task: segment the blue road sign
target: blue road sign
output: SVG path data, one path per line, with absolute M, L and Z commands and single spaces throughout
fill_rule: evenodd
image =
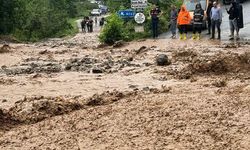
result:
M 136 13 L 134 10 L 120 10 L 118 13 L 118 15 L 122 18 L 134 18 L 134 17 Z

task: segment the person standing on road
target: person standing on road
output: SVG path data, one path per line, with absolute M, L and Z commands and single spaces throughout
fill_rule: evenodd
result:
M 212 37 L 209 39 L 214 39 L 215 37 L 215 26 L 217 29 L 218 35 L 218 39 L 221 39 L 221 28 L 220 28 L 222 20 L 222 12 L 220 6 L 219 8 L 217 2 L 213 2 L 213 7 L 212 7 L 210 15 L 211 17 L 212 33 Z
M 193 25 L 193 37 L 192 37 L 195 41 L 195 39 L 200 40 L 202 28 L 204 17 L 204 9 L 203 11 L 202 7 L 200 3 L 198 3 L 197 2 L 196 7 L 194 11 L 193 22 L 194 20 Z
M 170 29 L 172 34 L 171 38 L 174 39 L 176 38 L 176 33 L 177 21 L 178 13 L 176 7 L 177 6 L 172 5 L 171 7 L 172 9 L 170 13 L 170 19 L 171 17 L 170 24 Z
M 93 32 L 93 22 L 92 18 L 89 18 L 87 23 L 88 31 L 89 33 Z
M 240 31 L 241 28 L 244 28 L 244 21 L 243 17 L 244 19 L 243 14 L 243 8 L 241 4 L 237 1 L 237 7 L 239 11 L 239 20 L 238 18 L 237 23 L 239 31 Z
M 104 25 L 105 21 L 104 17 L 102 17 L 99 22 L 100 27 L 102 28 Z
M 82 18 L 81 24 L 82 32 L 85 33 L 86 33 L 86 18 L 85 16 L 83 20 Z
M 239 32 L 238 21 L 236 20 L 239 20 L 239 10 L 237 6 L 237 3 L 236 2 L 232 2 L 232 4 L 229 10 L 226 7 L 226 10 L 229 15 L 229 20 L 230 32 L 231 34 L 229 35 L 230 39 L 228 40 L 234 40 L 234 31 L 236 31 L 236 38 L 238 41 L 239 37 Z
M 90 28 L 89 24 L 90 18 L 88 17 L 86 17 L 86 21 L 87 31 L 90 32 Z
M 95 26 L 99 25 L 98 24 L 98 19 L 99 18 L 95 17 Z
M 152 21 L 152 29 L 153 37 L 155 40 L 158 36 L 158 30 L 159 18 L 162 14 L 161 10 L 160 9 L 160 8 L 155 5 L 154 4 L 152 11 L 151 9 L 150 14 Z
M 210 35 L 211 33 L 211 17 L 210 13 L 211 15 L 211 10 L 213 6 L 213 1 L 211 0 L 209 0 L 209 2 L 206 13 L 207 17 L 208 32 L 207 34 Z
M 178 28 L 179 26 L 180 38 L 182 40 L 186 40 L 187 38 L 187 28 L 191 21 L 191 17 L 185 6 L 183 5 L 181 8 L 181 9 L 178 15 L 177 22 Z

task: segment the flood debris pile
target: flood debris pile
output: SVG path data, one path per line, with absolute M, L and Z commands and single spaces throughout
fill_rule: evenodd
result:
M 191 49 L 179 49 L 174 51 L 173 50 L 172 56 L 173 62 L 179 62 L 177 61 L 184 62 L 190 62 L 199 55 L 194 51 Z
M 48 118 L 55 116 L 64 114 L 77 110 L 81 109 L 83 106 L 80 102 L 72 100 L 67 100 L 63 98 L 59 97 L 54 97 L 56 98 L 50 97 L 45 98 L 47 97 L 40 96 L 42 97 L 37 97 L 25 98 L 22 100 L 16 102 L 14 107 L 10 108 L 8 112 L 11 116 L 13 119 L 14 117 L 16 121 L 17 120 L 22 123 L 35 123 L 45 119 Z
M 16 102 L 15 105 L 8 110 L 9 111 L 0 109 L 0 118 L 1 130 L 5 130 L 8 126 L 12 125 L 27 124 L 31 124 L 36 123 L 48 118 L 55 116 L 67 114 L 71 112 L 90 107 L 106 105 L 111 104 L 118 101 L 122 99 L 136 94 L 136 92 L 120 92 L 115 90 L 113 91 L 107 91 L 100 94 L 96 94 L 88 98 L 84 99 L 77 97 L 73 98 L 53 97 L 48 97 L 40 96 L 25 98 L 21 100 Z
M 140 65 L 138 64 L 133 63 L 130 61 L 126 59 L 115 59 L 110 56 L 110 57 L 103 58 L 97 59 L 92 57 L 86 56 L 87 57 L 79 58 L 75 58 L 68 60 L 68 61 L 65 65 L 64 69 L 66 70 L 64 71 L 76 71 L 90 73 L 111 73 L 118 72 L 118 70 L 121 70 L 126 67 L 140 67 Z
M 59 62 L 54 62 L 46 60 L 36 60 L 30 59 L 32 60 L 26 60 L 23 62 L 19 64 L 12 66 L 8 67 L 6 66 L 2 66 L 0 70 L 0 73 L 4 73 L 8 75 L 14 75 L 25 74 L 42 73 L 49 73 L 47 74 L 61 72 L 62 68 Z
M 19 120 L 17 120 L 8 113 L 8 111 L 1 109 L 0 110 L 0 125 L 1 123 L 0 128 L 0 132 L 3 131 L 9 130 L 9 129 L 15 125 L 20 123 Z
M 127 93 L 125 94 L 121 92 L 119 92 L 115 90 L 116 91 L 110 92 L 105 92 L 99 95 L 97 94 L 94 95 L 88 99 L 87 98 L 86 105 L 89 106 L 97 106 L 110 104 L 119 100 L 133 93 Z
M 191 52 L 185 52 L 183 53 L 174 53 L 173 57 L 175 62 L 181 61 L 182 62 L 184 67 L 176 72 L 176 76 L 181 79 L 187 79 L 191 78 L 192 75 L 210 75 L 212 74 L 217 75 L 230 74 L 245 73 L 249 73 L 250 69 L 250 56 L 248 52 L 241 54 L 232 53 L 232 54 L 221 53 L 208 56 L 203 56 L 200 54 L 195 53 Z M 181 57 L 176 57 L 179 56 Z

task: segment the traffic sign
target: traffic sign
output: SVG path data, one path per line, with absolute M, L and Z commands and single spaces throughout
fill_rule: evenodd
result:
M 118 15 L 122 18 L 134 18 L 135 14 L 136 14 L 134 10 L 120 10 L 118 13 Z
M 145 9 L 148 5 L 147 4 L 147 0 L 131 0 L 131 8 L 136 9 Z
M 144 14 L 142 13 L 137 13 L 134 18 L 136 22 L 136 23 L 140 24 L 144 23 L 146 18 Z

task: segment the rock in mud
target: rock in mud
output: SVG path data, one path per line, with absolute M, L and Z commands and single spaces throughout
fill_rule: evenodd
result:
M 164 66 L 172 64 L 171 63 L 167 55 L 163 54 L 161 54 L 156 57 L 156 62 L 158 66 Z
M 0 48 L 0 53 L 6 53 L 10 51 L 11 49 L 11 47 L 9 45 L 5 44 Z
M 121 40 L 118 41 L 117 41 L 113 44 L 113 48 L 117 48 L 125 46 L 125 42 Z
M 8 100 L 4 99 L 3 98 L 2 103 L 6 103 L 7 101 Z
M 219 88 L 224 87 L 228 86 L 227 85 L 227 81 L 225 79 L 222 79 L 215 81 L 211 84 L 214 86 Z
M 72 66 L 71 64 L 67 64 L 66 63 L 65 68 L 66 71 L 71 70 Z
M 93 68 L 92 71 L 92 73 L 97 74 L 103 73 L 103 70 L 99 68 Z
M 96 47 L 99 48 L 104 48 L 109 46 L 106 44 L 100 44 Z
M 140 47 L 137 51 L 136 49 L 136 54 L 139 54 L 144 52 L 147 51 L 147 47 L 145 46 Z
M 47 51 L 49 50 L 42 50 L 44 51 L 40 51 L 39 54 L 43 55 L 49 52 Z
M 133 57 L 130 57 L 126 60 L 129 61 L 133 61 Z

